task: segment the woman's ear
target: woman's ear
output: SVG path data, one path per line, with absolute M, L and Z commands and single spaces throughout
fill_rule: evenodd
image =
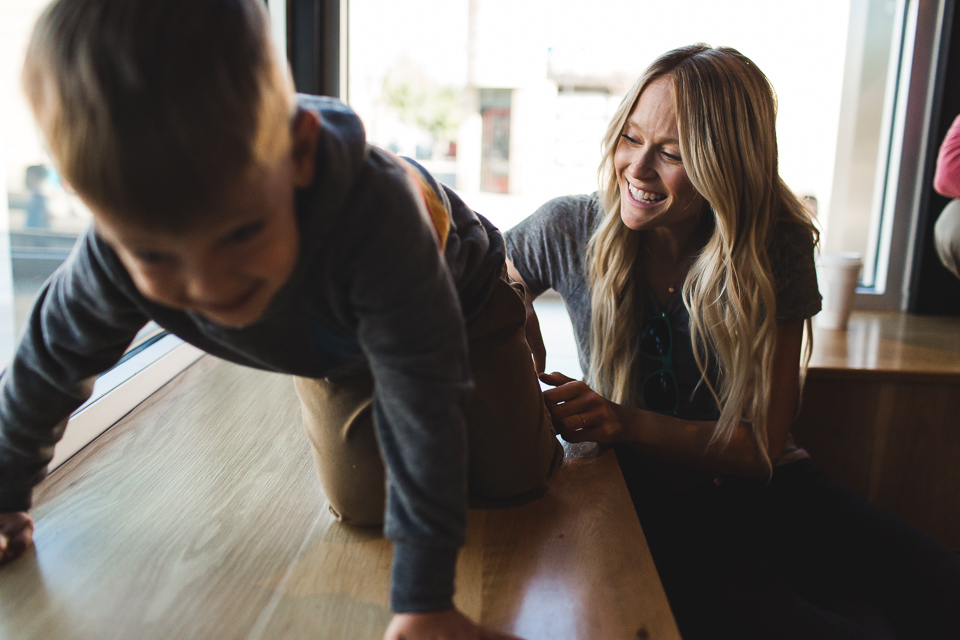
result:
M 318 117 L 315 113 L 301 109 L 295 116 L 291 126 L 293 173 L 294 185 L 299 188 L 307 187 L 313 182 L 316 164 L 315 157 L 320 127 L 320 122 Z

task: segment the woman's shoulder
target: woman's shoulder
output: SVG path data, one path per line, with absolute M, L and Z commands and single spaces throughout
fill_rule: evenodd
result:
M 770 255 L 773 268 L 780 266 L 790 267 L 792 262 L 799 261 L 804 262 L 808 261 L 813 262 L 816 242 L 816 232 L 812 225 L 790 218 L 781 218 L 775 225 L 770 244 Z
M 597 192 L 590 194 L 567 195 L 554 198 L 540 206 L 531 218 L 564 234 L 579 237 L 589 237 L 597 222 L 602 216 L 602 209 Z
M 818 289 L 815 266 L 816 232 L 810 224 L 791 219 L 781 219 L 775 228 L 770 249 L 770 259 L 777 297 L 777 322 L 799 321 L 811 316 L 820 310 L 821 299 Z
M 550 199 L 538 208 L 537 213 L 541 212 L 560 217 L 590 215 L 599 209 L 599 197 L 597 192 L 589 194 L 578 194 L 561 196 Z

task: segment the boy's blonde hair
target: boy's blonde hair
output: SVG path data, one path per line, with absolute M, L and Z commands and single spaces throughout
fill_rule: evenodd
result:
M 290 119 L 296 107 L 290 74 L 269 40 L 268 18 L 259 0 L 55 0 L 39 17 L 28 48 L 22 75 L 23 88 L 62 177 L 87 203 L 97 209 L 157 227 L 183 227 L 204 207 L 211 205 L 240 175 L 278 158 L 290 148 Z

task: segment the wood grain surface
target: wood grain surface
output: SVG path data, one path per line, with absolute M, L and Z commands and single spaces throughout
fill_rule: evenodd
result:
M 0 570 L 0 639 L 186 638 L 279 638 L 380 639 L 391 616 L 388 604 L 391 547 L 378 530 L 340 526 L 328 512 L 300 424 L 299 406 L 288 377 L 241 368 L 206 356 L 73 458 L 39 487 L 35 497 L 36 545 L 26 556 Z M 679 637 L 612 451 L 598 456 L 572 451 L 543 498 L 519 507 L 469 511 L 468 540 L 458 564 L 456 604 L 474 619 L 530 639 L 674 639 Z
M 485 511 L 482 542 L 484 578 L 482 620 L 492 626 L 524 637 L 562 640 L 630 638 L 666 639 L 679 637 L 613 452 L 609 450 L 595 457 L 588 446 L 585 454 L 568 445 L 567 458 L 544 498 L 519 508 Z
M 809 376 L 813 378 L 848 379 L 869 379 L 874 381 L 945 382 L 960 384 L 960 318 L 924 316 L 892 312 L 870 312 L 854 311 L 846 331 L 815 328 Z
M 960 459 L 960 318 L 919 316 L 901 313 L 854 312 L 847 331 L 814 329 L 814 349 L 799 415 L 793 430 L 799 445 L 808 450 L 815 461 L 831 476 L 955 550 L 960 551 L 960 474 L 957 470 Z

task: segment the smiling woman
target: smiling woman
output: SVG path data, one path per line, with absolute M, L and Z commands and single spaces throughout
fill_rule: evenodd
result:
M 557 430 L 567 441 L 613 444 L 683 638 L 883 638 L 920 636 L 945 638 L 960 635 L 960 621 L 952 603 L 960 599 L 960 557 L 824 476 L 790 435 L 800 391 L 802 330 L 821 306 L 814 267 L 815 230 L 808 212 L 779 176 L 773 89 L 755 63 L 734 49 L 693 45 L 664 53 L 642 74 L 613 116 L 604 139 L 598 191 L 589 195 L 556 197 L 506 234 L 512 276 L 524 285 L 528 309 L 527 338 L 542 364 L 543 348 L 531 302 L 550 287 L 563 296 L 577 335 L 585 382 L 557 373 L 541 373 L 541 380 L 554 387 L 543 392 Z

